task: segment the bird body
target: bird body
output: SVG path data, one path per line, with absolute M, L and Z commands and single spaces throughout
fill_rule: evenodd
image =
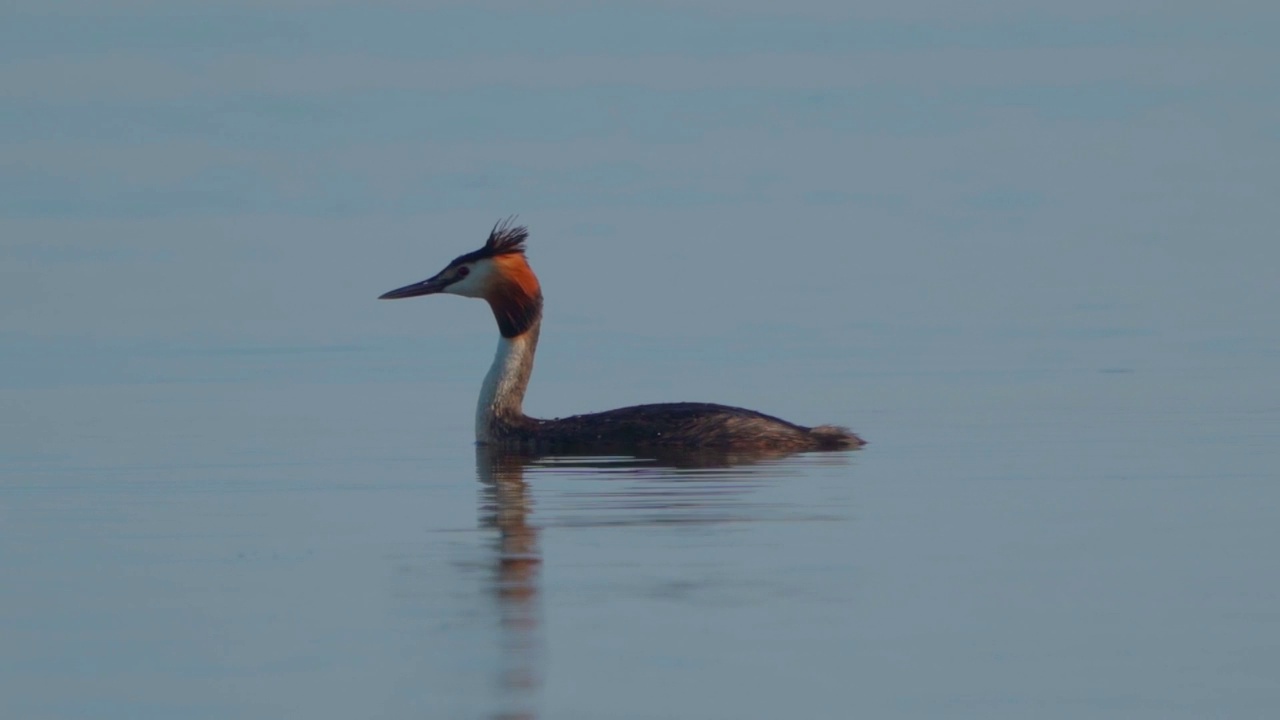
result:
M 620 450 L 648 447 L 719 448 L 753 448 L 796 451 L 847 449 L 862 446 L 865 441 L 845 428 L 830 426 L 806 427 L 748 409 L 716 404 L 686 402 L 650 404 L 554 419 L 540 419 L 526 416 L 522 404 L 532 371 L 541 325 L 543 300 L 540 284 L 525 256 L 526 228 L 498 222 L 482 249 L 457 257 L 432 278 L 384 293 L 382 300 L 445 293 L 487 300 L 501 333 L 495 358 L 483 382 L 476 409 L 475 430 L 477 443 L 513 448 L 564 451 Z

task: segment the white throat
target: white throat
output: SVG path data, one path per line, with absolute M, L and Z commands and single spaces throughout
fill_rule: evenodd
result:
M 494 360 L 483 382 L 477 405 L 475 423 L 476 441 L 480 443 L 494 442 L 498 439 L 496 426 L 513 421 L 523 415 L 522 402 L 531 372 L 539 329 L 536 325 L 531 330 L 513 338 L 500 337 Z

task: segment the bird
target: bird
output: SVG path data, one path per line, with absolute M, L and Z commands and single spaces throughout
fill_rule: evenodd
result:
M 866 442 L 845 427 L 826 425 L 808 427 L 745 408 L 703 402 L 683 402 L 648 404 L 553 419 L 538 419 L 524 414 L 523 401 L 532 372 L 543 316 L 542 288 L 526 257 L 528 229 L 509 218 L 495 223 L 482 248 L 456 257 L 432 277 L 383 293 L 379 299 L 397 299 L 443 294 L 486 300 L 492 311 L 500 334 L 495 358 L 482 384 L 475 415 L 475 437 L 477 444 L 511 449 L 576 452 L 661 447 L 674 448 L 763 449 L 788 452 L 856 449 Z

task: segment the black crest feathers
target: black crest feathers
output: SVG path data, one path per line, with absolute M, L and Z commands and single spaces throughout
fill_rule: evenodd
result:
M 449 265 L 453 266 L 468 263 L 483 259 L 510 254 L 523 254 L 528 236 L 528 231 L 526 227 L 513 225 L 514 218 L 509 217 L 496 223 L 483 247 L 455 258 Z
M 525 249 L 524 245 L 528 238 L 528 231 L 525 226 L 513 225 L 514 217 L 510 217 L 496 223 L 487 240 L 484 249 L 491 255 L 499 255 L 513 253 L 523 253 Z

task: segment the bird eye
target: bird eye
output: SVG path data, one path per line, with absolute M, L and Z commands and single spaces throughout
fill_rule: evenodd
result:
M 460 266 L 455 273 L 458 278 L 464 278 L 468 276 L 470 272 L 470 268 L 467 266 Z

